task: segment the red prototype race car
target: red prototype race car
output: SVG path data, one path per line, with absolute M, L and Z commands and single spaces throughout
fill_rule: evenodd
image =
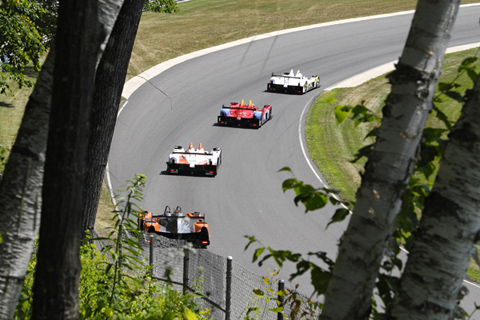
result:
M 163 214 L 159 215 L 155 215 L 151 212 L 147 211 L 143 211 L 139 214 L 138 223 L 138 227 L 145 234 L 150 233 L 154 233 L 173 239 L 184 240 L 193 243 L 194 247 L 206 248 L 210 244 L 209 235 L 209 228 L 208 223 L 205 222 L 205 215 L 203 215 L 198 212 L 188 212 L 185 216 L 182 212 L 181 208 L 177 206 L 172 213 L 170 206 L 166 206 Z
M 235 102 L 231 102 L 229 106 L 223 105 L 217 120 L 217 124 L 221 125 L 230 126 L 244 126 L 252 128 L 259 128 L 266 122 L 272 118 L 272 105 L 264 105 L 263 109 L 256 108 L 250 99 L 249 105 L 245 105 L 244 100 L 240 103 Z

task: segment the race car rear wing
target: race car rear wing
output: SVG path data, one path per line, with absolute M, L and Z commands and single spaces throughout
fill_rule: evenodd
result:
M 288 74 L 275 74 L 273 72 L 271 76 L 274 77 L 292 78 L 293 79 L 300 79 L 303 77 L 297 76 L 292 76 Z

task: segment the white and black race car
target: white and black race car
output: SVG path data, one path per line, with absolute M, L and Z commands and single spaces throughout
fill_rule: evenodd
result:
M 211 151 L 205 151 L 201 143 L 200 144 L 198 149 L 194 148 L 191 142 L 189 148 L 185 149 L 180 146 L 175 146 L 172 152 L 169 156 L 169 160 L 167 162 L 167 172 L 171 174 L 195 174 L 211 176 L 216 176 L 219 167 L 221 163 L 221 148 L 215 148 Z
M 302 94 L 314 89 L 320 87 L 320 77 L 317 75 L 313 75 L 309 78 L 305 76 L 298 70 L 295 75 L 292 69 L 290 72 L 286 72 L 280 75 L 272 74 L 270 81 L 267 85 L 267 91 L 276 92 L 289 93 Z

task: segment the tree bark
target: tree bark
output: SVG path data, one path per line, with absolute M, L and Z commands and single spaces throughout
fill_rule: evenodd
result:
M 383 111 L 383 120 L 373 149 L 369 154 L 361 186 L 357 192 L 357 201 L 350 221 L 339 248 L 339 253 L 326 294 L 325 303 L 320 319 L 350 320 L 355 319 L 367 319 L 370 313 L 372 293 L 387 242 L 391 239 L 393 221 L 399 211 L 403 194 L 412 173 L 417 149 L 428 114 L 431 109 L 431 101 L 460 1 L 444 0 L 435 1 L 419 0 L 412 24 L 403 53 L 390 80 L 392 88 Z
M 102 43 L 108 37 L 123 0 L 96 1 L 92 0 L 72 0 L 67 2 L 60 2 L 56 43 L 57 52 L 54 73 L 52 105 L 44 176 L 42 216 L 37 264 L 33 291 L 34 297 L 33 304 L 32 319 L 78 319 L 78 281 L 80 273 L 80 261 L 79 254 L 85 183 L 87 168 L 87 151 L 90 128 L 95 71 L 101 52 Z M 104 8 L 115 8 L 115 4 L 119 4 L 117 10 L 109 11 Z
M 434 186 L 426 202 L 419 228 L 415 233 L 413 245 L 397 292 L 387 319 L 392 320 L 400 319 L 405 320 L 451 319 L 457 305 L 458 299 L 470 260 L 475 249 L 475 245 L 479 238 L 480 226 L 480 160 L 480 128 L 478 124 L 480 120 L 480 78 L 478 78 L 473 91 L 466 102 L 459 120 L 450 134 L 449 139 Z
M 4 176 L 0 183 L 0 232 L 2 239 L 0 243 L 0 319 L 12 319 L 22 287 L 40 225 L 41 189 L 43 178 L 44 165 L 48 131 L 48 123 L 50 114 L 51 92 L 55 54 L 54 48 L 52 48 L 44 64 L 37 80 L 37 84 L 28 101 L 20 128 L 6 167 Z
M 89 131 L 94 75 L 100 38 L 98 34 L 98 7 L 96 1 L 88 0 L 75 0 L 67 2 L 60 2 L 56 43 L 57 57 L 55 62 L 52 104 L 44 178 L 42 216 L 37 264 L 33 289 L 34 298 L 33 303 L 32 319 L 78 319 L 78 281 L 81 267 L 79 258 L 81 210 L 83 203 L 83 192 L 86 170 L 86 154 Z
M 103 180 L 120 104 L 122 90 L 124 85 L 128 67 L 145 0 L 125 0 L 113 29 L 96 73 L 91 135 L 88 150 L 88 168 L 85 193 L 83 224 L 84 235 L 88 229 L 92 235 L 94 227 Z

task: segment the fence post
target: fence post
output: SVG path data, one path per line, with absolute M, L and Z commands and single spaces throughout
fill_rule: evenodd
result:
M 153 279 L 153 266 L 154 262 L 153 251 L 153 241 L 154 237 L 153 235 L 149 235 L 149 264 L 151 268 L 151 276 Z
M 226 297 L 225 316 L 225 320 L 230 320 L 231 310 L 231 294 L 232 274 L 232 262 L 233 258 L 230 256 L 228 256 L 227 260 L 227 264 L 226 285 Z
M 183 293 L 184 295 L 187 291 L 187 290 L 189 283 L 189 249 L 185 247 L 184 252 L 183 271 Z
M 283 298 L 283 293 L 285 282 L 284 280 L 279 280 L 278 287 L 279 294 L 278 295 L 278 300 L 280 304 L 280 305 L 278 306 L 283 307 L 284 297 Z M 282 320 L 284 319 L 283 314 L 283 309 L 282 312 L 278 312 L 277 315 L 277 320 Z M 282 293 L 279 292 L 283 291 L 282 292 Z

